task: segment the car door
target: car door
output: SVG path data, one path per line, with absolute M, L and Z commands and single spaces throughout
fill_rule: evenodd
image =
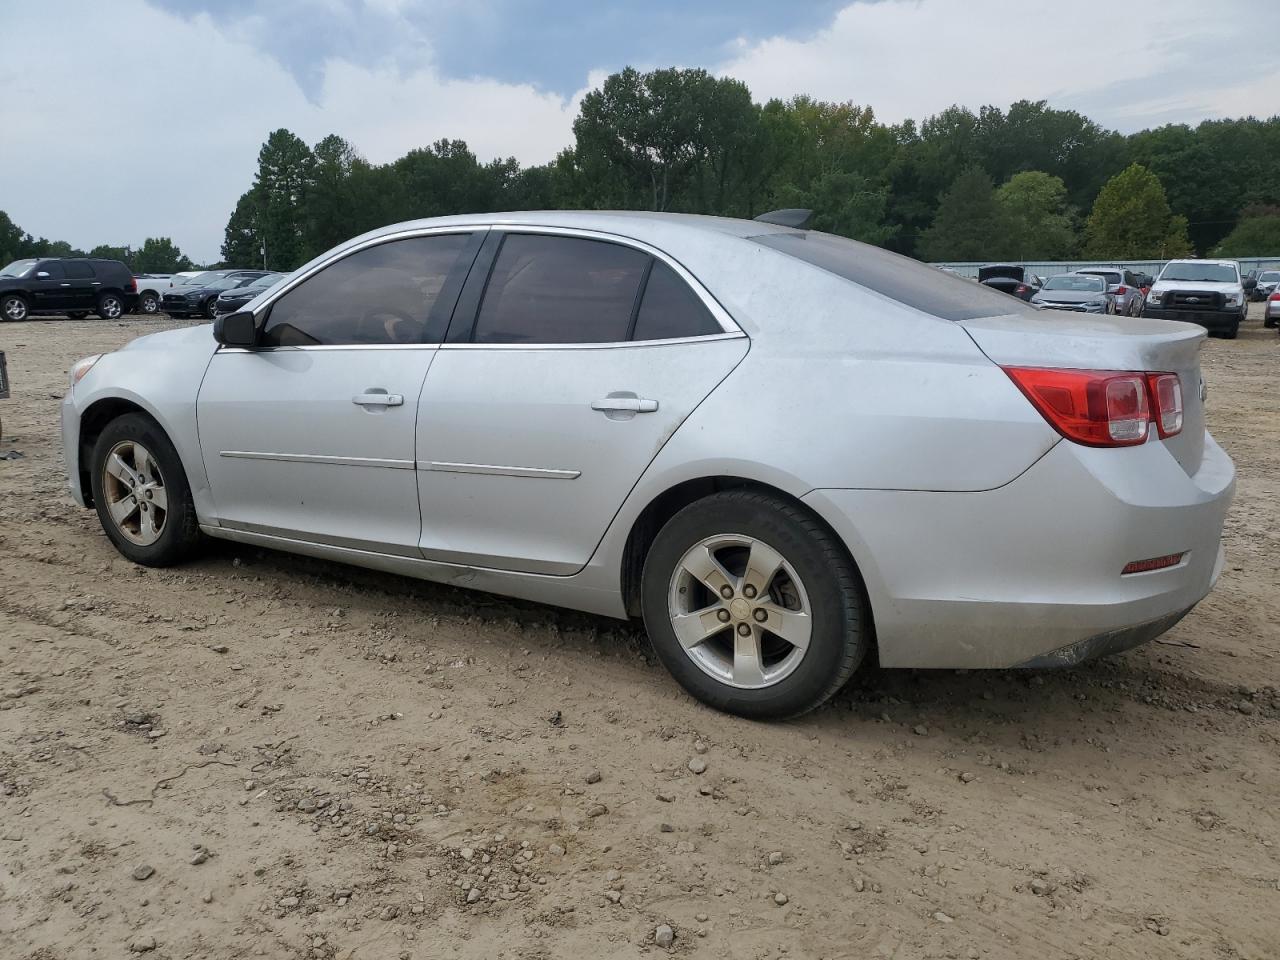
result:
M 344 255 L 286 287 L 260 311 L 260 332 L 256 349 L 220 349 L 213 355 L 196 401 L 199 443 L 221 525 L 286 538 L 383 553 L 418 556 L 420 521 L 415 468 L 415 418 L 420 390 L 470 262 L 480 238 L 455 230 L 374 243 Z
M 70 292 L 71 282 L 66 278 L 61 260 L 39 262 L 28 280 L 31 297 L 31 306 L 33 310 L 40 311 L 69 309 L 72 299 Z
M 584 566 L 639 477 L 682 422 L 747 353 L 749 342 L 711 297 L 694 289 L 687 272 L 640 245 L 575 231 L 495 230 L 471 273 L 446 343 L 431 366 L 419 405 L 417 471 L 423 520 L 421 548 L 428 559 L 494 568 L 552 574 L 571 574 Z
M 62 262 L 65 277 L 64 290 L 66 294 L 66 302 L 62 305 L 65 310 L 92 310 L 96 308 L 98 292 L 102 284 L 90 262 L 82 259 L 67 259 Z

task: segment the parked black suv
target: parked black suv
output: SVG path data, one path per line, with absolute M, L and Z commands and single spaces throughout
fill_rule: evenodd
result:
M 30 258 L 12 262 L 0 270 L 0 320 L 21 321 L 33 314 L 64 314 L 73 319 L 82 319 L 92 312 L 105 319 L 115 319 L 137 307 L 137 284 L 129 269 L 119 261 L 83 258 Z

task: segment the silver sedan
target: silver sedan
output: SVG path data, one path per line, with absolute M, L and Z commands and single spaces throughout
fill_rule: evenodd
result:
M 179 563 L 206 535 L 623 618 L 642 617 L 658 654 L 689 693 L 716 707 L 751 717 L 791 717 L 834 695 L 873 649 L 884 667 L 1062 666 L 1136 645 L 1165 631 L 1207 594 L 1222 568 L 1221 530 L 1234 487 L 1234 465 L 1205 430 L 1199 327 L 1173 322 L 1049 313 L 875 247 L 778 223 L 639 213 L 536 213 L 456 217 L 406 223 L 364 235 L 328 252 L 215 324 L 154 334 L 74 365 L 62 425 L 71 496 L 98 511 L 106 535 L 126 557 L 148 566 Z

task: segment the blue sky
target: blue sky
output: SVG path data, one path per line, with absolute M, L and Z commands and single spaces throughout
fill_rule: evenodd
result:
M 372 162 L 386 162 L 443 137 L 465 139 L 482 160 L 512 156 L 525 163 L 544 163 L 572 141 L 572 123 L 583 95 L 621 67 L 697 66 L 745 81 L 757 101 L 802 94 L 871 106 L 885 122 L 924 118 L 955 103 L 970 107 L 1041 98 L 1122 131 L 1216 117 L 1273 114 L 1280 109 L 1280 44 L 1274 40 L 1275 0 L 1071 0 L 775 0 L 648 0 L 644 2 L 508 0 L 59 0 L 55 42 L 45 4 L 0 2 L 0 31 L 7 53 L 0 60 L 0 98 L 5 104 L 4 150 L 0 150 L 0 207 L 30 232 L 87 246 L 104 243 L 139 245 L 146 236 L 170 236 L 197 261 L 217 260 L 227 217 L 253 176 L 258 148 L 270 131 L 284 125 L 312 143 L 333 132 L 345 136 Z M 85 91 L 109 91 L 111 110 Z

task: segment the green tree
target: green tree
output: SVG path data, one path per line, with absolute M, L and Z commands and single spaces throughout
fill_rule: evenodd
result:
M 933 261 L 967 261 L 1003 259 L 1012 255 L 1008 247 L 1011 232 L 1009 218 L 1005 208 L 998 199 L 991 179 L 980 167 L 971 167 L 959 175 L 941 200 L 933 224 L 920 236 L 919 251 L 923 258 Z
M 1212 256 L 1228 258 L 1273 256 L 1280 253 L 1280 207 L 1259 206 L 1245 211 L 1237 225 L 1212 252 Z
M 1007 245 L 1017 259 L 1066 259 L 1074 255 L 1078 246 L 1076 232 L 1067 207 L 1067 189 L 1062 179 L 1041 171 L 1026 171 L 1014 175 L 995 192 L 1007 218 L 1009 231 Z
M 183 254 L 169 237 L 147 237 L 140 249 L 133 253 L 132 267 L 139 273 L 172 273 L 191 270 L 193 266 L 192 261 Z
M 89 257 L 121 261 L 132 268 L 133 252 L 129 246 L 116 246 L 101 244 L 94 247 L 87 252 Z
M 266 248 L 266 261 L 269 269 L 292 270 L 306 260 L 306 223 L 305 202 L 310 192 L 316 159 L 307 144 L 294 134 L 283 128 L 270 133 L 259 154 L 259 165 L 254 185 L 257 194 L 259 235 Z
M 243 193 L 228 221 L 221 250 L 223 263 L 233 267 L 248 268 L 263 264 L 262 202 L 260 191 L 255 187 Z
M 1187 256 L 1191 251 L 1186 218 L 1172 213 L 1160 180 L 1142 165 L 1134 163 L 1108 181 L 1099 193 L 1085 226 L 1085 256 L 1100 259 L 1150 259 Z

